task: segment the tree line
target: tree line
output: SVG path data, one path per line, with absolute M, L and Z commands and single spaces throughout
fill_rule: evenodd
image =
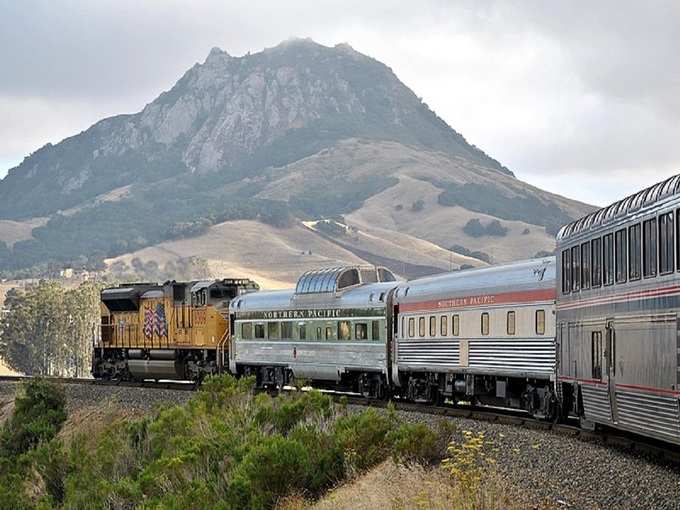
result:
M 7 293 L 0 323 L 0 356 L 11 369 L 30 375 L 83 377 L 90 373 L 93 335 L 99 322 L 99 293 L 102 285 L 93 281 L 87 281 L 74 288 L 68 288 L 56 281 L 41 280 L 36 284 L 20 289 L 12 289 Z

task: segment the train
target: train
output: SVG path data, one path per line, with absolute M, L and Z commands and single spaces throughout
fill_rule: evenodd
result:
M 402 281 L 385 267 L 355 265 L 317 269 L 301 275 L 294 289 L 262 292 L 253 281 L 234 279 L 218 309 L 210 300 L 198 305 L 220 325 L 184 333 L 183 340 L 154 344 L 144 333 L 144 319 L 163 294 L 165 309 L 179 310 L 172 282 L 158 287 L 126 286 L 102 291 L 102 332 L 95 350 L 96 378 L 200 378 L 220 371 L 253 376 L 259 388 L 277 389 L 303 379 L 315 387 L 353 392 L 375 399 L 394 398 L 426 403 L 461 402 L 523 410 L 540 420 L 578 419 L 583 427 L 611 426 L 680 446 L 680 241 L 680 174 L 563 226 L 557 235 L 556 255 Z M 120 295 L 137 292 L 137 308 L 116 311 Z M 133 323 L 123 312 L 135 317 L 136 340 L 122 345 L 119 333 Z
M 93 345 L 92 374 L 94 378 L 113 380 L 157 379 L 202 380 L 205 376 L 220 373 L 225 365 L 227 343 L 230 335 L 229 304 L 234 297 L 259 290 L 257 283 L 249 279 L 229 278 L 229 279 L 180 282 L 170 281 L 160 285 L 156 283 L 129 283 L 102 290 L 100 296 L 100 332 Z

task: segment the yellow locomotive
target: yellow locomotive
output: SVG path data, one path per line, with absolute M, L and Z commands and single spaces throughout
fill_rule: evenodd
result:
M 228 345 L 230 330 L 228 310 L 230 301 L 239 295 L 258 290 L 259 286 L 251 279 L 224 279 L 220 280 L 181 282 L 171 281 L 161 285 L 149 283 L 126 284 L 101 290 L 101 317 L 100 334 L 94 346 L 92 374 L 95 378 L 124 380 L 159 379 L 201 380 L 204 376 L 222 371 L 228 356 Z

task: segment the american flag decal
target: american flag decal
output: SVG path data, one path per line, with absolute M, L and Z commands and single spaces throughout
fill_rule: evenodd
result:
M 147 338 L 152 338 L 153 334 L 154 316 L 154 312 L 152 308 L 145 308 L 144 321 L 144 336 Z
M 167 329 L 167 323 L 166 321 L 164 305 L 160 303 L 156 305 L 154 331 L 158 336 L 163 337 L 167 337 L 168 332 Z
M 167 337 L 168 333 L 167 323 L 165 313 L 164 305 L 159 303 L 155 308 L 149 307 L 145 309 L 144 318 L 144 336 L 149 339 L 153 338 L 154 335 L 161 337 Z

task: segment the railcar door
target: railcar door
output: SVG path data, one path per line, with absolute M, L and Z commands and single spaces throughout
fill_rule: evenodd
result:
M 568 335 L 569 333 L 567 324 L 563 322 L 560 322 L 558 330 L 556 352 L 556 369 L 558 377 L 563 376 L 568 377 L 572 376 L 570 368 L 570 348 Z
M 613 320 L 607 320 L 606 325 L 606 349 L 605 353 L 606 375 L 611 412 L 612 422 L 616 424 L 618 415 L 617 411 L 616 394 L 616 334 L 614 322 Z

